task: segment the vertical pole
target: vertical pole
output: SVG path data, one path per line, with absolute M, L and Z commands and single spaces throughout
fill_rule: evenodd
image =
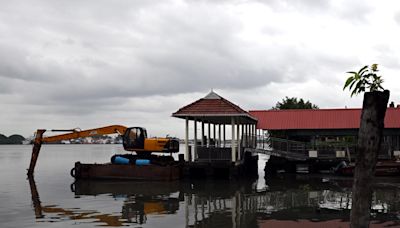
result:
M 205 145 L 204 138 L 204 122 L 202 119 L 201 124 L 201 146 L 203 147 Z
M 214 146 L 216 146 L 216 126 L 214 122 L 213 127 L 213 138 Z
M 190 163 L 189 156 L 189 122 L 188 117 L 186 117 L 185 124 L 185 157 L 186 161 L 189 161 Z
M 194 156 L 193 156 L 195 160 L 198 156 L 197 151 L 197 119 L 194 119 Z
M 240 125 L 239 123 L 236 125 L 237 127 L 236 131 L 237 135 L 237 141 L 238 155 L 238 159 L 240 162 L 241 157 L 240 155 L 241 151 L 241 147 L 240 143 L 241 145 L 240 138 Z
M 223 145 L 225 148 L 226 144 L 226 126 L 227 125 L 223 124 Z
M 221 146 L 221 124 L 218 124 L 218 144 L 220 148 Z
M 256 145 L 256 141 L 257 143 L 256 138 L 257 140 L 256 126 L 257 125 L 253 124 L 253 137 L 254 135 L 253 140 L 253 146 L 255 149 Z
M 210 122 L 208 122 L 208 141 L 207 139 L 208 143 L 208 147 L 212 146 L 211 145 L 210 141 L 211 143 L 211 129 Z
M 246 147 L 245 144 L 244 136 L 245 138 L 244 130 L 245 126 L 243 123 L 241 126 L 241 140 L 243 144 L 241 145 L 244 147 Z
M 235 132 L 235 121 L 234 117 L 231 117 L 231 126 L 232 130 L 231 147 L 231 154 L 232 162 L 236 162 L 236 149 Z
M 250 137 L 249 144 L 250 142 L 250 147 L 253 147 L 253 126 L 251 123 L 249 126 L 249 133 Z
M 249 128 L 249 124 L 246 124 L 245 128 L 246 126 L 246 143 L 247 147 L 250 147 L 250 142 L 249 144 L 250 137 Z
M 262 149 L 266 148 L 265 147 L 265 132 L 263 128 L 262 133 Z

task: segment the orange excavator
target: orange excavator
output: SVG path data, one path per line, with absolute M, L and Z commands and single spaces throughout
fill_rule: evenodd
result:
M 122 137 L 124 149 L 128 151 L 135 151 L 138 157 L 148 157 L 153 152 L 170 153 L 179 152 L 179 141 L 175 138 L 147 138 L 147 132 L 145 128 L 139 127 L 127 127 L 120 125 L 113 125 L 104 127 L 85 130 L 76 129 L 68 130 L 50 130 L 53 132 L 70 132 L 63 134 L 45 137 L 43 135 L 47 130 L 42 129 L 37 130 L 33 145 L 32 155 L 28 171 L 28 175 L 32 177 L 41 146 L 43 143 L 58 142 L 58 141 L 103 135 L 113 134 L 117 133 Z

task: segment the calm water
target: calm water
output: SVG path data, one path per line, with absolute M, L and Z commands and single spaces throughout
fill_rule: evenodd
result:
M 263 169 L 266 158 L 261 156 L 259 164 L 259 178 L 255 180 L 229 181 L 187 180 L 173 183 L 147 182 L 75 181 L 68 173 L 76 161 L 96 163 L 108 162 L 113 153 L 123 153 L 121 145 L 44 145 L 39 158 L 34 180 L 27 180 L 26 171 L 30 160 L 31 146 L 0 146 L 0 227 L 68 227 L 121 226 L 144 227 L 288 227 L 348 227 L 349 210 L 351 203 L 351 180 L 326 176 L 285 175 L 264 179 Z M 377 179 L 373 200 L 373 223 L 371 227 L 400 227 L 400 178 Z

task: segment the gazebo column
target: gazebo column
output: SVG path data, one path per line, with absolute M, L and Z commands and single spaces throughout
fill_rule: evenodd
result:
M 226 145 L 226 126 L 227 125 L 223 124 L 223 147 L 227 146 Z
M 254 124 L 251 125 L 252 139 L 252 146 L 254 149 L 254 142 L 255 134 L 254 129 L 255 131 L 254 126 Z
M 250 125 L 251 129 L 251 147 L 255 148 L 254 147 L 254 139 L 255 135 L 254 134 L 254 124 Z
M 204 139 L 204 120 L 202 120 L 201 123 L 201 145 L 203 148 L 205 144 Z
M 241 157 L 240 152 L 241 154 L 241 147 L 240 143 L 241 145 L 240 138 L 240 124 L 238 123 L 235 125 L 237 126 L 236 129 L 237 133 L 236 131 L 237 135 L 237 142 L 238 154 L 237 158 L 240 162 Z
M 256 124 L 252 125 L 254 126 L 254 147 L 257 148 L 257 125 Z
M 249 138 L 250 140 L 249 133 L 249 124 L 247 124 L 245 125 L 246 137 L 246 147 L 249 147 Z
M 189 122 L 188 117 L 186 117 L 185 122 L 185 157 L 186 161 L 190 161 L 189 158 Z
M 198 157 L 197 154 L 197 119 L 194 119 L 194 154 L 193 158 L 196 159 Z
M 262 147 L 264 150 L 265 146 L 265 131 L 266 130 L 262 129 Z
M 245 142 L 244 135 L 245 137 L 244 130 L 245 126 L 243 123 L 241 126 L 241 134 L 242 146 L 245 147 L 246 147 Z
M 207 144 L 209 148 L 211 145 L 211 125 L 209 121 L 208 123 L 208 137 Z
M 214 122 L 213 127 L 213 141 L 215 147 L 216 145 L 216 125 Z
M 221 147 L 221 124 L 218 124 L 218 147 Z
M 232 131 L 231 146 L 231 156 L 232 162 L 236 162 L 236 148 L 235 131 L 235 121 L 234 117 L 231 117 L 231 127 Z

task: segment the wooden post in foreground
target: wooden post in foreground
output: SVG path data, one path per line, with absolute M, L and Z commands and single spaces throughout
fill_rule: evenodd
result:
M 360 126 L 358 134 L 358 139 L 356 159 L 356 165 L 354 174 L 354 178 L 352 196 L 351 225 L 352 228 L 365 228 L 369 227 L 370 213 L 372 194 L 372 184 L 374 176 L 376 163 L 382 140 L 382 133 L 384 126 L 384 120 L 389 98 L 389 91 L 387 90 L 381 92 L 377 91 L 364 93 L 363 107 Z

